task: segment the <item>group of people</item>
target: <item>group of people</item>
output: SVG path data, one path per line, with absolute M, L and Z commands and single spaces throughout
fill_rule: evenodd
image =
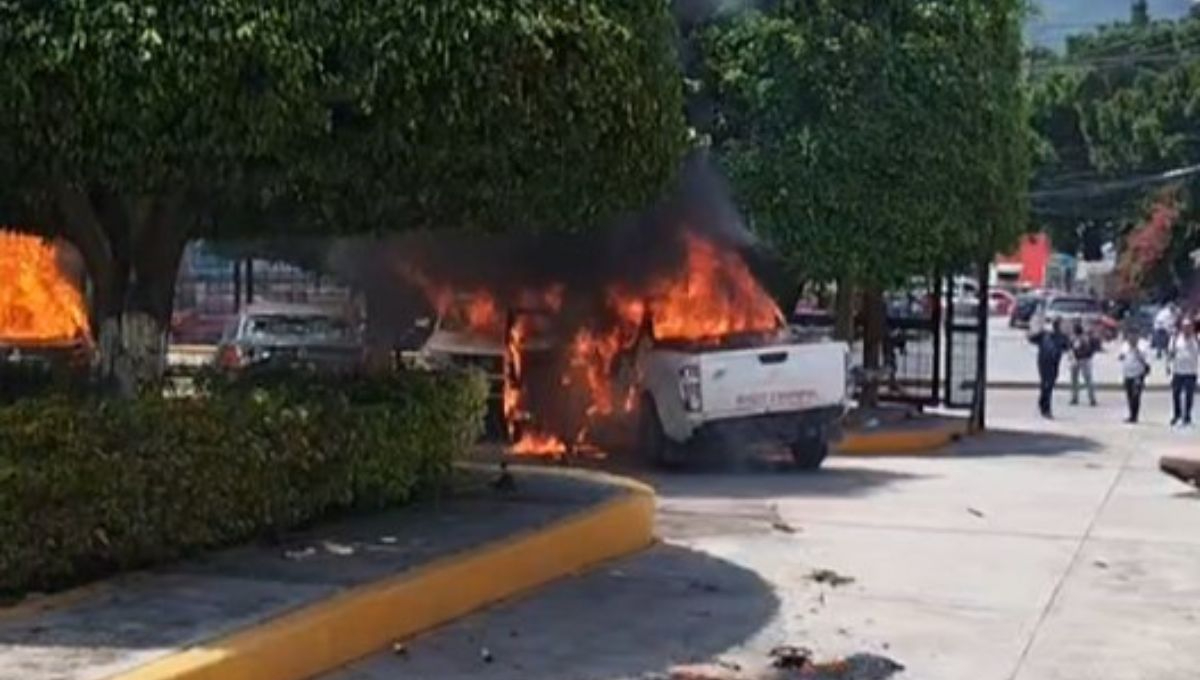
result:
M 1078 405 L 1081 391 L 1085 391 L 1092 407 L 1097 405 L 1093 364 L 1094 356 L 1104 348 L 1094 328 L 1086 328 L 1082 320 L 1074 320 L 1069 336 L 1063 329 L 1062 319 L 1051 319 L 1050 325 L 1031 334 L 1030 339 L 1038 348 L 1038 366 L 1040 382 L 1039 409 L 1043 417 L 1051 419 L 1053 394 L 1064 356 L 1069 363 L 1071 382 L 1071 404 Z M 1197 378 L 1200 368 L 1200 338 L 1195 317 L 1181 313 L 1175 305 L 1168 305 L 1156 318 L 1150 348 L 1170 376 L 1173 399 L 1172 426 L 1188 427 L 1192 426 Z M 1127 423 L 1137 423 L 1141 416 L 1142 397 L 1147 379 L 1155 367 L 1142 346 L 1142 339 L 1136 329 L 1127 328 L 1120 348 L 1119 357 L 1128 410 Z

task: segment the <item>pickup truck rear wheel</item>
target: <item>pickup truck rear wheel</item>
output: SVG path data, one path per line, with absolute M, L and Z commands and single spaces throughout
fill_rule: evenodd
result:
M 790 447 L 794 462 L 800 470 L 814 471 L 820 468 L 830 451 L 829 438 L 823 434 L 804 437 L 792 443 Z

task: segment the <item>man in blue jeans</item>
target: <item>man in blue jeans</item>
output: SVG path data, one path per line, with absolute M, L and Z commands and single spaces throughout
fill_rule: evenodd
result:
M 1037 358 L 1040 386 L 1038 407 L 1042 417 L 1052 419 L 1052 403 L 1053 391 L 1058 379 L 1062 357 L 1071 344 L 1068 338 L 1061 330 L 1061 319 L 1054 317 L 1051 322 L 1049 329 L 1043 328 L 1029 336 L 1029 341 L 1038 347 Z
M 1168 349 L 1168 360 L 1172 375 L 1173 412 L 1172 426 L 1190 427 L 1192 423 L 1192 414 L 1197 383 L 1197 374 L 1200 369 L 1200 343 L 1197 338 L 1195 323 L 1192 318 L 1185 318 L 1181 323 L 1179 328 L 1170 341 Z

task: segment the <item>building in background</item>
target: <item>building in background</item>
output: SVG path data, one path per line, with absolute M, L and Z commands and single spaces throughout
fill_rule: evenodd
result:
M 1022 239 L 1016 251 L 1010 254 L 997 256 L 992 267 L 991 282 L 993 286 L 1005 289 L 1011 292 L 1046 287 L 1052 258 L 1051 244 L 1048 235 L 1043 233 L 1031 235 Z

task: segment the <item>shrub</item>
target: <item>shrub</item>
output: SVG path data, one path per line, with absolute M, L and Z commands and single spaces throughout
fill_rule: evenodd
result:
M 255 386 L 221 386 L 189 399 L 144 398 L 132 401 L 81 400 L 60 396 L 28 400 L 0 409 L 0 592 L 61 588 L 117 570 L 140 567 L 302 525 L 338 511 L 375 509 L 411 500 L 418 493 L 443 481 L 455 456 L 480 434 L 485 395 L 483 380 L 472 376 L 402 375 L 348 382 L 312 379 Z

